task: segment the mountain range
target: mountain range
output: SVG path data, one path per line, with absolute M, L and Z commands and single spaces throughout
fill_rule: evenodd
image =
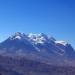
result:
M 65 67 L 63 66 L 70 67 L 75 67 L 75 59 L 74 61 L 75 57 L 75 51 L 73 47 L 71 46 L 72 45 L 66 42 L 61 40 L 59 41 L 57 40 L 53 37 L 49 35 L 44 34 L 44 33 L 37 34 L 29 33 L 31 34 L 26 34 L 18 32 L 16 33 L 13 35 L 7 38 L 7 39 L 0 43 L 0 52 L 1 58 L 0 61 L 1 61 L 0 63 L 2 67 L 5 67 L 4 66 L 4 64 L 5 64 L 8 65 L 4 62 L 8 61 L 9 61 L 9 63 L 10 64 L 6 67 L 8 68 L 8 66 L 10 67 L 11 61 L 10 61 L 9 60 L 12 59 L 13 64 L 17 64 L 14 61 L 16 60 L 17 63 L 21 65 L 21 64 L 25 65 L 22 63 L 28 62 L 25 64 L 30 63 L 27 61 L 29 61 L 34 65 L 36 66 L 40 69 L 40 66 L 39 68 L 38 66 L 41 64 L 42 66 L 42 64 L 46 65 L 42 67 L 47 68 L 48 69 L 47 71 L 51 70 L 50 69 L 51 65 L 52 66 L 54 67 L 55 65 L 55 68 L 60 66 L 60 68 Z M 48 75 L 48 74 L 44 73 L 46 74 L 43 73 L 39 74 L 41 73 L 35 74 L 35 73 L 33 74 L 26 74 L 29 75 Z M 52 74 L 51 75 L 61 75 L 57 73 L 58 74 Z M 60 74 L 63 75 L 70 75 L 68 74 Z M 16 74 L 13 75 L 19 75 L 21 74 L 17 74 L 15 71 Z M 8 59 L 5 61 L 3 61 L 6 59 Z M 39 65 L 37 66 L 37 65 L 39 62 Z M 34 70 L 36 70 L 35 68 L 34 66 Z M 49 71 L 49 75 L 51 73 Z M 2 63 L 5 63 L 3 64 L 3 66 L 2 65 Z M 44 69 L 42 68 L 43 71 Z M 1 59 L 3 59 L 2 61 Z M 50 67 L 48 67 L 49 65 Z M 45 72 L 46 70 L 45 68 Z M 35 64 L 36 62 L 36 65 Z M 14 73 L 14 70 L 13 71 Z

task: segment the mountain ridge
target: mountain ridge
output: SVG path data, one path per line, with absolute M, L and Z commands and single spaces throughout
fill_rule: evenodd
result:
M 67 64 L 71 65 L 73 65 L 68 63 L 70 62 L 72 62 L 70 61 L 75 59 L 75 51 L 71 45 L 71 44 L 68 43 L 64 41 L 57 41 L 54 37 L 46 35 L 47 34 L 42 33 L 38 34 L 34 34 L 30 33 L 31 34 L 26 34 L 18 32 L 8 38 L 4 41 L 0 43 L 0 54 L 3 55 L 8 55 L 12 56 L 12 55 L 16 56 L 27 57 L 29 59 L 31 59 L 37 61 L 49 63 L 56 65 L 54 64 L 63 65 Z M 56 60 L 56 62 L 52 62 L 54 61 Z

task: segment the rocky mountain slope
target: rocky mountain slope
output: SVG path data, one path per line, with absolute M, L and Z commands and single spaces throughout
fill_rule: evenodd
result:
M 75 67 L 67 66 L 56 66 L 43 63 L 38 62 L 31 60 L 26 59 L 28 58 L 22 58 L 18 57 L 14 58 L 8 57 L 0 56 L 0 75 L 75 75 Z

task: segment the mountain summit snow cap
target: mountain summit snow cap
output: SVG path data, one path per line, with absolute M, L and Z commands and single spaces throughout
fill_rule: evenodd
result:
M 10 36 L 11 41 L 12 40 L 16 39 L 21 40 L 27 38 L 27 37 L 24 33 L 16 32 L 14 35 Z
M 55 41 L 57 40 L 53 37 L 49 35 L 47 35 L 43 33 L 36 34 L 30 33 L 26 35 L 26 34 L 18 32 L 17 32 L 9 38 L 12 40 L 16 40 L 14 39 L 22 40 L 26 40 L 24 39 L 29 40 L 31 40 L 29 41 L 35 43 L 33 44 L 38 44 L 38 43 L 42 44 L 46 43 L 50 43 L 54 42 L 56 44 L 60 44 L 64 46 L 68 45 L 68 43 L 64 41 Z
M 22 33 L 18 32 L 16 32 L 15 35 L 18 36 L 22 35 Z
M 47 36 L 42 33 L 38 34 L 35 34 L 32 33 L 28 34 L 28 36 L 32 42 L 33 41 L 35 44 L 39 43 L 43 44 L 46 40 L 47 42 Z
M 51 39 L 51 41 L 55 41 L 55 39 L 54 38 L 47 35 L 43 33 L 35 34 L 31 33 L 29 34 L 28 35 L 28 36 L 33 43 L 38 44 L 38 43 L 43 44 L 46 42 L 49 42 Z
M 55 41 L 56 44 L 61 44 L 65 46 L 68 44 L 67 42 L 63 41 Z

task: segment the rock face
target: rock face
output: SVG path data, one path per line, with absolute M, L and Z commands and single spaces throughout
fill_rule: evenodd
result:
M 30 33 L 31 34 L 26 34 L 18 32 L 8 38 L 2 42 L 0 44 L 0 53 L 1 57 L 0 62 L 1 68 L 2 66 L 3 71 L 1 71 L 1 73 L 5 71 L 7 71 L 7 73 L 10 69 L 11 66 L 12 68 L 10 72 L 12 72 L 6 75 L 12 74 L 11 75 L 15 73 L 19 75 L 21 74 L 22 75 L 26 75 L 24 74 L 28 75 L 73 75 L 74 72 L 74 75 L 75 75 L 74 70 L 75 69 L 71 67 L 75 67 L 75 59 L 74 61 L 75 57 L 75 51 L 71 45 L 71 44 L 68 43 L 64 41 L 57 41 L 54 37 L 47 35 L 43 33 L 38 34 L 34 34 Z M 28 69 L 26 68 L 27 66 L 28 68 Z M 68 66 L 69 68 L 69 69 L 67 68 Z M 25 70 L 25 71 L 23 70 L 24 68 Z M 3 57 L 3 60 L 1 60 L 2 59 Z M 5 60 L 6 58 L 6 62 Z M 72 69 L 72 73 L 71 71 Z M 2 64 L 3 63 L 5 64 Z M 68 73 L 69 71 L 69 74 Z

